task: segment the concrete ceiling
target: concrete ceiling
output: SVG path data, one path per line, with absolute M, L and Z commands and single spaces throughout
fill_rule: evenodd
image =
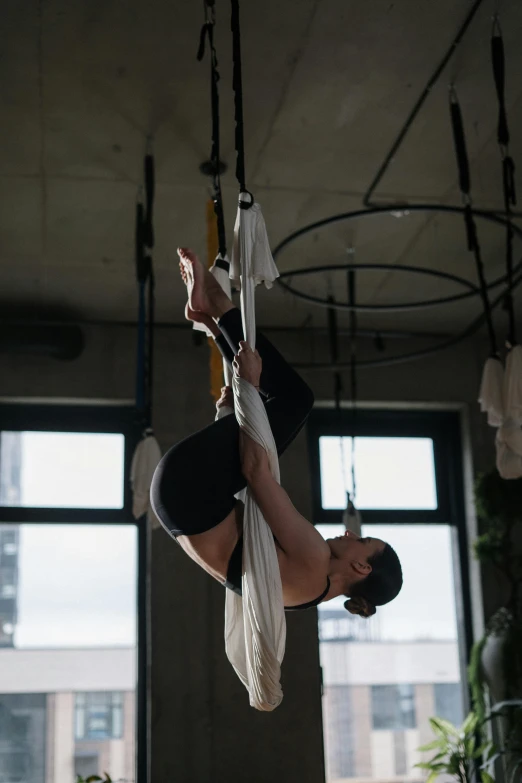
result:
M 175 249 L 181 243 L 206 253 L 205 207 L 210 185 L 198 171 L 210 148 L 208 61 L 195 62 L 204 4 L 179 0 L 76 0 L 4 0 L 1 39 L 2 70 L 0 172 L 1 201 L 0 296 L 4 314 L 22 306 L 39 317 L 57 310 L 84 321 L 135 321 L 137 305 L 133 250 L 134 212 L 147 135 L 152 135 L 156 162 L 155 253 L 158 319 L 163 322 L 182 322 L 183 288 L 177 276 Z M 241 8 L 247 184 L 263 207 L 272 246 L 307 223 L 361 207 L 365 191 L 424 86 L 470 8 L 471 0 L 301 0 L 297 2 L 243 0 Z M 484 0 L 463 42 L 425 104 L 374 196 L 376 202 L 460 203 L 447 104 L 447 84 L 455 79 L 466 125 L 475 205 L 482 208 L 502 208 L 499 153 L 496 141 L 497 103 L 492 81 L 489 48 L 493 2 Z M 278 257 L 279 270 L 344 262 L 402 264 L 430 267 L 476 281 L 473 259 L 467 251 L 461 218 L 436 213 L 399 216 L 381 215 L 336 224 L 304 236 Z M 507 0 L 499 5 L 506 52 L 507 102 L 518 188 L 522 193 L 522 2 Z M 358 298 L 365 303 L 392 303 L 461 293 L 462 289 L 436 278 L 383 271 L 358 274 Z M 228 228 L 234 226 L 235 198 L 229 2 L 217 0 L 222 116 L 222 156 L 230 168 L 223 181 Z M 451 306 L 404 313 L 368 313 L 360 318 L 362 326 L 452 333 L 481 311 L 478 297 Z M 259 295 L 259 321 L 275 325 L 325 324 L 326 313 L 276 289 Z M 504 229 L 480 221 L 479 228 L 489 281 L 504 273 Z M 293 281 L 308 294 L 345 296 L 345 277 L 333 273 Z M 516 259 L 522 259 L 522 242 L 516 239 Z

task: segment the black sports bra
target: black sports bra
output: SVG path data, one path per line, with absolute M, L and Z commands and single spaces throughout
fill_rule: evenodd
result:
M 240 596 L 242 595 L 242 565 L 243 543 L 243 537 L 241 536 L 238 541 L 230 559 L 227 572 L 227 578 L 224 584 L 226 588 L 230 589 Z M 327 576 L 327 585 L 324 591 L 319 597 L 312 601 L 297 606 L 285 607 L 285 611 L 299 611 L 308 609 L 317 606 L 326 596 L 330 588 L 330 581 Z

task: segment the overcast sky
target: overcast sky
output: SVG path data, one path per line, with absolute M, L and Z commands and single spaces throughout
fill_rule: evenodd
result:
M 14 643 L 20 647 L 134 645 L 136 638 L 136 585 L 137 539 L 135 526 L 21 525 L 19 592 L 19 618 Z M 25 433 L 23 439 L 22 493 L 24 505 L 59 506 L 122 507 L 123 437 L 110 435 L 74 435 L 46 433 Z M 389 605 L 378 610 L 379 634 L 388 639 L 456 638 L 455 604 L 453 594 L 450 529 L 443 526 L 373 526 L 362 532 L 389 541 L 399 554 L 404 570 L 404 587 L 399 597 Z M 432 508 L 436 505 L 431 441 L 416 439 L 394 439 L 393 444 L 382 439 L 362 439 L 357 449 L 357 483 L 360 507 L 411 508 L 413 497 L 415 507 Z M 322 445 L 325 504 L 334 507 L 343 501 L 343 481 L 340 466 L 340 438 Z M 349 447 L 347 443 L 345 469 L 350 474 Z M 330 529 L 322 531 L 326 537 L 343 531 Z M 322 605 L 331 609 L 340 600 Z

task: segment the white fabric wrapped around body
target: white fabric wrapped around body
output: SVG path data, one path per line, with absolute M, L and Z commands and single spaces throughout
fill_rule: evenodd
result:
M 225 639 L 227 656 L 239 677 L 249 692 L 251 706 L 262 711 L 272 711 L 280 704 L 283 696 L 280 683 L 280 669 L 284 654 L 286 639 L 286 627 L 281 579 L 274 537 L 248 487 L 237 496 L 244 502 L 242 598 L 230 590 L 226 594 L 225 617 Z M 254 292 L 256 284 L 263 282 L 270 288 L 278 273 L 271 255 L 261 210 L 257 203 L 248 210 L 239 208 L 234 233 L 234 250 L 230 273 L 231 279 L 241 286 L 241 305 L 245 338 L 250 347 L 255 350 L 255 328 Z M 245 380 L 234 376 L 233 383 L 236 416 L 241 427 L 267 451 L 272 474 L 279 483 L 279 468 L 276 448 L 265 408 L 255 388 Z
M 484 370 L 479 398 L 482 411 L 487 412 L 489 425 L 497 428 L 496 443 L 496 465 L 500 476 L 505 479 L 514 479 L 522 477 L 522 346 L 516 345 L 510 349 L 507 356 L 505 370 L 499 358 L 488 358 Z
M 150 489 L 154 473 L 162 455 L 159 445 L 151 430 L 147 428 L 142 439 L 137 446 L 132 458 L 130 479 L 133 496 L 133 516 L 138 520 L 143 514 L 148 513 L 149 521 L 155 526 L 160 527 L 159 523 L 152 511 L 150 503 Z

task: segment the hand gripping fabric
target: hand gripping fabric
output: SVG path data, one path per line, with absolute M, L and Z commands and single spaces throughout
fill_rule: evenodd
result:
M 273 535 L 250 491 L 247 487 L 237 496 L 244 502 L 242 598 L 230 590 L 226 594 L 225 619 L 225 635 L 226 653 L 233 667 L 249 693 L 251 706 L 261 711 L 272 711 L 281 703 L 283 695 L 280 683 L 280 669 L 285 649 L 286 629 L 281 578 Z M 269 248 L 265 225 L 259 205 L 254 203 L 249 209 L 239 208 L 234 233 L 234 247 L 230 276 L 241 289 L 241 307 L 245 340 L 254 351 L 256 330 L 254 296 L 255 286 L 263 281 L 269 289 L 279 275 Z M 236 417 L 241 428 L 267 451 L 272 474 L 279 483 L 280 479 L 276 446 L 265 409 L 257 391 L 250 383 L 234 375 L 233 384 Z

